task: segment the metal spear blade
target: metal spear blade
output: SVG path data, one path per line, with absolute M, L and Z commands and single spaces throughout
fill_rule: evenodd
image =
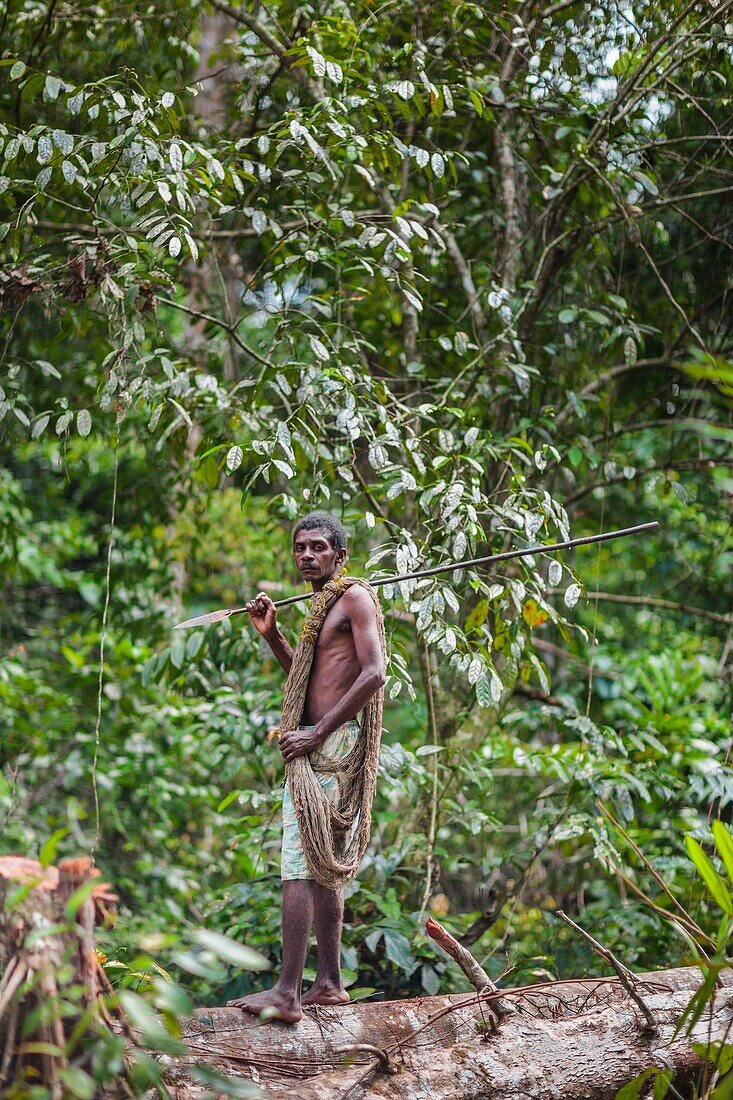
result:
M 235 613 L 233 609 L 222 609 L 194 617 L 175 625 L 174 629 L 190 628 L 192 627 L 203 626 L 219 622 Z

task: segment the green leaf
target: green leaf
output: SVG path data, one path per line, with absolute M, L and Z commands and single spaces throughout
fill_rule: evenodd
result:
M 389 928 L 384 928 L 384 935 L 385 953 L 388 959 L 403 970 L 408 976 L 414 971 L 416 963 L 412 953 L 410 943 L 406 936 Z
M 56 100 L 63 86 L 63 82 L 58 78 L 49 74 L 45 79 L 43 97 L 46 102 L 52 102 Z
M 64 1057 L 64 1052 L 63 1048 L 51 1043 L 40 1041 L 22 1042 L 22 1054 L 31 1053 L 46 1054 L 55 1057 Z
M 658 196 L 659 192 L 658 186 L 650 176 L 639 170 L 633 170 L 631 173 L 632 177 L 642 184 L 643 188 L 653 196 Z
M 493 701 L 493 697 L 491 687 L 491 681 L 487 672 L 485 671 L 479 676 L 475 686 L 476 698 L 479 706 L 483 708 L 491 707 Z
M 657 1068 L 648 1068 L 632 1080 L 625 1085 L 616 1093 L 615 1100 L 639 1100 L 641 1093 L 641 1089 L 647 1080 L 658 1073 Z
M 80 1100 L 92 1100 L 96 1093 L 96 1085 L 94 1079 L 77 1065 L 59 1069 L 59 1076 L 72 1096 L 80 1098 Z
M 289 480 L 295 476 L 295 471 L 289 463 L 279 459 L 273 459 L 272 464 Z
M 22 60 L 18 60 L 11 67 L 9 75 L 11 80 L 17 80 L 21 78 L 27 70 L 27 66 Z
M 426 993 L 430 996 L 436 996 L 440 991 L 441 981 L 439 976 L 433 967 L 428 964 L 423 964 L 420 971 L 421 984 Z
M 675 1070 L 670 1069 L 659 1070 L 653 1088 L 652 1100 L 664 1100 L 667 1094 L 673 1078 Z
M 226 970 L 218 963 L 213 966 L 204 961 L 201 957 L 190 952 L 177 952 L 172 957 L 172 961 L 186 972 L 220 985 L 226 978 Z
M 685 839 L 689 855 L 718 905 L 729 915 L 733 915 L 733 901 L 725 883 L 700 845 L 694 838 L 688 835 Z
M 240 790 L 236 790 L 229 793 L 217 806 L 217 812 L 221 812 L 234 802 L 240 796 L 241 792 Z
M 724 1078 L 720 1080 L 713 1091 L 710 1095 L 710 1100 L 733 1100 L 733 1073 L 728 1073 Z
M 694 1042 L 690 1044 L 701 1061 L 712 1063 L 721 1076 L 727 1074 L 733 1067 L 733 1045 L 719 1041 L 715 1041 L 710 1043 Z
M 237 445 L 233 445 L 229 450 L 227 454 L 225 463 L 227 471 L 231 473 L 235 472 L 241 465 L 243 458 L 243 451 L 241 447 Z
M 201 1095 L 208 1096 L 239 1098 L 262 1098 L 263 1094 L 261 1089 L 247 1081 L 226 1076 L 212 1067 L 201 1064 L 187 1066 L 187 1071 L 195 1081 L 207 1087 Z
M 199 257 L 199 249 L 194 239 L 189 232 L 184 230 L 183 235 L 188 247 L 193 260 L 196 262 Z
M 58 829 L 46 840 L 41 849 L 39 855 L 39 861 L 42 867 L 48 867 L 53 863 L 57 853 L 59 841 L 69 834 L 69 830 L 66 826 Z
M 712 825 L 712 831 L 716 847 L 726 869 L 729 878 L 733 884 L 733 838 L 727 826 L 721 820 L 715 820 Z
M 198 933 L 197 939 L 201 945 L 211 951 L 219 958 L 228 963 L 247 970 L 263 971 L 271 968 L 270 962 L 262 955 L 253 949 L 217 932 L 201 929 Z
M 564 594 L 564 601 L 567 607 L 571 609 L 577 604 L 581 594 L 581 589 L 579 585 L 574 583 L 569 585 Z
M 701 962 L 700 966 L 704 976 L 702 984 L 693 995 L 679 1018 L 675 1027 L 674 1038 L 684 1030 L 689 1034 L 708 1006 L 722 965 L 714 964 L 710 962 Z
M 476 605 L 470 613 L 466 620 L 465 627 L 465 631 L 468 632 L 480 628 L 486 621 L 488 615 L 490 603 L 488 599 L 481 599 Z
M 91 879 L 83 883 L 73 891 L 68 900 L 65 907 L 66 915 L 72 919 L 84 903 L 91 895 L 97 883 L 97 879 Z
M 130 1077 L 133 1088 L 137 1090 L 134 1094 L 139 1095 L 146 1094 L 150 1085 L 160 1082 L 165 1068 L 158 1061 L 145 1051 L 139 1048 L 133 1048 L 129 1053 Z
M 164 1024 L 150 1005 L 143 997 L 124 989 L 119 995 L 120 1006 L 133 1027 L 140 1032 L 146 1044 L 157 1050 L 171 1054 L 186 1054 L 187 1048 L 183 1043 L 171 1036 Z
M 158 1009 L 184 1017 L 192 1015 L 194 1011 L 194 1007 L 189 996 L 180 986 L 173 982 L 157 976 L 154 982 L 156 991 L 155 1000 L 155 1005 Z
M 318 360 L 325 362 L 330 359 L 330 353 L 328 349 L 316 335 L 310 335 L 310 345 Z

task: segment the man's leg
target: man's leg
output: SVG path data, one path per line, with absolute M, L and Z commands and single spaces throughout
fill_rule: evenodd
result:
M 273 1017 L 289 1023 L 295 1023 L 302 1018 L 301 999 L 301 981 L 307 950 L 309 934 L 313 919 L 313 897 L 311 888 L 316 885 L 307 880 L 291 880 L 283 882 L 282 925 L 282 961 L 280 979 L 271 989 L 227 1002 L 229 1007 L 237 1007 L 257 1015 L 266 1009 L 274 1009 Z
M 341 940 L 343 922 L 344 894 L 342 889 L 330 889 L 313 881 L 314 920 L 317 943 L 318 957 L 316 980 L 302 1000 L 303 1005 L 334 1005 L 348 1002 L 350 998 L 342 984 L 340 968 Z M 350 721 L 334 732 L 324 743 L 320 752 L 333 759 L 344 760 L 354 747 L 360 733 L 360 724 L 356 721 Z M 340 789 L 338 777 L 331 775 L 318 775 L 318 780 L 332 804 L 337 805 L 340 798 Z M 353 828 L 358 827 L 358 819 L 354 823 Z
M 340 967 L 341 937 L 343 920 L 344 898 L 343 890 L 327 888 L 316 882 L 312 882 L 314 917 L 318 957 L 316 981 L 302 1000 L 303 1005 L 333 1005 L 349 1002 L 349 995 L 342 985 Z

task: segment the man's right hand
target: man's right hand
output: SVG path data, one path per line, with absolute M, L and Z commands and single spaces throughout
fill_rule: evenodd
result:
M 275 634 L 277 630 L 276 619 L 277 610 L 271 598 L 265 592 L 259 592 L 256 597 L 245 605 L 246 610 L 255 629 L 266 638 Z

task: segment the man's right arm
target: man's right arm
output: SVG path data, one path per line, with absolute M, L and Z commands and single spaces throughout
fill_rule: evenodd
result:
M 251 621 L 256 630 L 262 635 L 277 660 L 285 672 L 289 673 L 292 664 L 293 650 L 277 626 L 275 605 L 269 596 L 261 591 L 254 599 L 245 605 Z

